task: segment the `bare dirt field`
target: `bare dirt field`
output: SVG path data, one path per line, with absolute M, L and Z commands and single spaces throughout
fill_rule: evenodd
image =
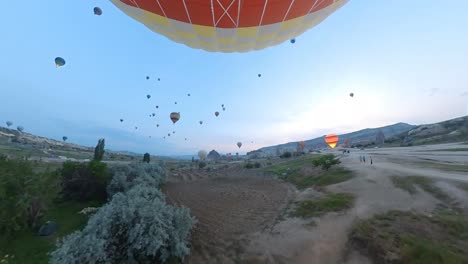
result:
M 321 263 L 373 263 L 366 257 L 347 246 L 349 229 L 357 219 L 365 219 L 377 214 L 392 210 L 413 211 L 428 215 L 438 206 L 456 206 L 468 214 L 468 192 L 458 185 L 468 182 L 468 173 L 461 171 L 468 162 L 468 151 L 447 151 L 464 145 L 446 144 L 420 147 L 377 149 L 367 150 L 351 150 L 351 154 L 343 156 L 337 151 L 331 152 L 341 156 L 341 166 L 352 171 L 355 176 L 349 180 L 317 189 L 309 188 L 298 192 L 291 184 L 282 181 L 260 169 L 247 170 L 238 165 L 232 168 L 208 171 L 195 170 L 174 171 L 164 189 L 171 202 L 189 207 L 199 221 L 192 239 L 192 255 L 184 263 Z M 309 219 L 291 217 L 286 213 L 288 209 L 294 206 L 293 202 L 307 198 L 312 199 L 322 192 L 345 192 L 355 194 L 354 208 L 341 212 L 330 213 Z M 395 187 L 391 177 L 423 176 L 433 179 L 435 185 L 451 199 L 442 199 L 438 196 L 419 187 L 414 194 Z M 359 162 L 359 156 L 367 156 L 366 164 Z M 460 166 L 453 170 L 447 164 Z M 371 156 L 374 164 L 368 163 Z

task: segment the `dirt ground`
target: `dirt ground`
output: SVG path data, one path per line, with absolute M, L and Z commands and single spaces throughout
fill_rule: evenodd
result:
M 420 189 L 414 194 L 395 188 L 389 176 L 412 176 L 417 175 L 435 178 L 435 185 L 448 194 L 461 208 L 468 209 L 468 192 L 457 188 L 457 181 L 468 182 L 468 174 L 445 171 L 420 166 L 417 161 L 426 160 L 429 154 L 434 162 L 450 162 L 460 164 L 468 164 L 468 152 L 460 151 L 450 153 L 433 151 L 438 148 L 447 150 L 447 144 L 425 147 L 403 148 L 381 149 L 366 151 L 351 151 L 351 155 L 341 156 L 342 166 L 353 171 L 356 175 L 353 179 L 325 187 L 328 192 L 349 192 L 356 196 L 355 206 L 346 212 L 332 213 L 306 220 L 288 217 L 285 212 L 294 200 L 316 197 L 315 190 L 309 189 L 299 192 L 291 185 L 276 179 L 260 170 L 246 170 L 240 166 L 208 172 L 196 170 L 172 173 L 164 189 L 171 202 L 189 207 L 199 221 L 193 234 L 192 243 L 192 254 L 183 262 L 192 264 L 205 263 L 269 263 L 273 264 L 288 263 L 322 263 L 364 264 L 372 262 L 357 252 L 347 249 L 348 231 L 357 219 L 368 218 L 375 214 L 393 210 L 410 210 L 429 215 L 436 206 L 445 203 Z M 373 164 L 359 162 L 359 155 L 373 156 Z

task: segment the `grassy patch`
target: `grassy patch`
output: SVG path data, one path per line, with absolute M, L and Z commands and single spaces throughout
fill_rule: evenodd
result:
M 4 255 L 7 254 L 15 256 L 15 261 L 9 263 L 34 264 L 48 263 L 49 258 L 47 254 L 54 249 L 56 239 L 84 227 L 87 222 L 88 217 L 78 213 L 81 209 L 88 207 L 96 207 L 102 205 L 98 202 L 88 202 L 84 203 L 70 202 L 63 202 L 65 203 L 55 204 L 54 208 L 50 208 L 43 220 L 51 220 L 56 221 L 59 227 L 57 233 L 49 237 L 41 237 L 30 231 L 24 231 L 16 235 L 13 240 L 4 240 L 0 238 L 0 255 Z
M 418 162 L 418 164 L 422 166 L 440 170 L 444 171 L 459 172 L 468 172 L 468 165 L 458 164 L 449 164 L 443 163 L 423 162 Z
M 454 152 L 461 151 L 468 151 L 468 148 L 447 148 L 449 149 L 444 149 L 428 150 L 424 150 L 427 151 L 456 151 Z
M 460 183 L 459 182 L 458 187 L 466 191 L 467 193 L 468 191 L 468 183 Z
M 280 163 L 266 168 L 265 170 L 277 174 L 282 179 L 296 185 L 297 188 L 302 189 L 314 186 L 325 186 L 338 183 L 349 180 L 353 177 L 352 172 L 341 167 L 333 167 L 328 170 L 322 170 L 318 168 L 314 168 L 312 161 L 318 155 L 303 157 Z
M 443 264 L 468 263 L 468 222 L 465 216 L 461 215 L 438 213 L 432 217 L 415 214 L 410 212 L 392 211 L 385 214 L 379 215 L 367 220 L 362 220 L 355 224 L 350 234 L 350 242 L 352 246 L 364 253 L 371 256 L 376 263 L 426 263 Z
M 353 204 L 355 199 L 353 195 L 348 193 L 332 193 L 320 198 L 312 200 L 307 200 L 299 202 L 297 207 L 292 215 L 306 218 L 308 217 L 319 216 L 328 212 L 334 212 L 343 210 L 351 208 Z

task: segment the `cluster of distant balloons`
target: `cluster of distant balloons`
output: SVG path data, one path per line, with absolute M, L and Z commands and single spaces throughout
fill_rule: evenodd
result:
M 292 13 L 288 16 L 279 15 L 289 13 L 288 5 L 279 5 L 268 7 L 274 10 L 261 15 L 260 21 L 269 21 L 268 24 L 254 24 L 250 25 L 248 21 L 255 21 L 255 18 L 248 19 L 242 24 L 237 23 L 231 24 L 223 22 L 221 18 L 217 23 L 213 21 L 212 27 L 218 31 L 222 31 L 234 29 L 243 29 L 248 30 L 256 28 L 255 32 L 260 32 L 263 27 L 277 23 L 285 24 L 286 31 L 282 26 L 276 28 L 277 32 L 271 32 L 272 39 L 262 39 L 262 43 L 256 42 L 249 46 L 241 42 L 235 42 L 235 45 L 227 45 L 216 38 L 214 45 L 201 43 L 192 43 L 192 38 L 174 37 L 161 33 L 175 41 L 196 48 L 218 52 L 245 52 L 257 49 L 262 49 L 280 43 L 289 38 L 291 45 L 296 42 L 296 37 L 301 34 L 303 25 L 300 18 L 306 18 L 310 21 L 316 21 L 308 27 L 313 27 L 321 22 L 329 15 L 345 4 L 349 0 L 337 0 L 327 2 L 320 5 L 314 6 L 310 9 L 304 5 L 303 10 L 296 10 L 294 16 Z M 165 13 L 162 6 L 156 7 L 156 5 L 152 6 L 144 5 L 145 0 L 134 0 L 130 1 L 120 0 L 110 0 L 122 11 L 153 30 L 160 32 L 165 32 L 162 30 L 156 30 L 163 27 L 161 20 L 156 18 L 162 16 L 168 19 L 172 19 L 184 24 L 190 24 L 190 28 L 195 27 L 210 27 L 208 19 L 212 16 L 192 16 L 192 20 L 186 21 L 179 17 L 191 17 L 185 7 L 173 1 L 168 1 L 164 2 L 164 7 L 173 10 L 173 12 Z M 199 0 L 189 9 L 193 12 L 204 12 L 206 6 L 212 5 L 212 0 Z M 325 140 L 330 147 L 334 148 L 339 139 L 336 135 L 331 134 L 326 136 Z M 253 14 L 256 12 L 248 12 L 256 6 L 243 5 L 240 9 L 244 9 L 237 14 Z M 174 125 L 181 118 L 180 112 L 171 112 L 169 116 Z M 57 68 L 65 65 L 66 61 L 61 57 L 55 57 L 55 64 Z M 93 10 L 94 15 L 101 16 L 103 12 L 100 7 L 94 7 Z M 215 110 L 214 115 L 217 117 L 221 114 Z M 243 144 L 239 141 L 236 145 L 240 148 Z M 350 93 L 349 95 L 352 99 L 355 93 Z M 150 99 L 151 95 L 147 93 L 146 98 Z M 143 12 L 134 12 L 135 8 Z M 258 73 L 258 78 L 262 77 L 262 73 Z M 198 124 L 202 125 L 204 121 L 200 120 Z M 67 137 L 63 136 L 63 141 L 67 141 Z M 181 36 L 186 35 L 185 32 L 181 32 Z M 225 111 L 224 103 L 221 110 Z M 120 122 L 125 122 L 121 117 Z M 151 78 L 147 75 L 146 80 Z M 155 113 L 149 115 L 154 117 Z M 265 0 L 266 7 L 268 0 Z M 153 14 L 150 16 L 146 13 Z M 190 96 L 189 92 L 186 96 Z M 168 137 L 172 134 L 168 133 Z

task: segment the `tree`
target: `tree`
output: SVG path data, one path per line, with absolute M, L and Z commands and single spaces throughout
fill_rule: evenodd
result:
M 143 162 L 149 163 L 150 161 L 150 154 L 149 153 L 145 153 L 143 158 Z
M 312 162 L 315 168 L 316 167 L 321 166 L 323 170 L 327 170 L 331 168 L 332 165 L 336 165 L 342 163 L 332 154 L 327 154 L 325 155 L 321 155 L 313 160 L 312 161 Z
M 99 161 L 101 161 L 103 159 L 105 143 L 105 139 L 101 138 L 103 139 L 99 139 L 97 146 L 95 147 L 94 156 L 94 160 Z
M 375 143 L 378 145 L 383 145 L 385 140 L 385 136 L 383 132 L 380 129 L 376 135 L 376 138 Z

